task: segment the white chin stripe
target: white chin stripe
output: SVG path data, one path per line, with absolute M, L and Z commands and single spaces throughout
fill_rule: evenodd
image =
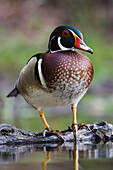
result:
M 41 66 L 42 62 L 42 59 L 39 59 L 38 64 L 38 70 L 40 81 L 43 87 L 47 88 L 44 78 L 42 72 Z
M 65 51 L 66 50 L 70 50 L 74 51 L 74 47 L 70 48 L 67 48 L 62 45 L 60 41 L 61 39 L 61 37 L 58 37 L 58 46 L 59 46 L 61 50 Z

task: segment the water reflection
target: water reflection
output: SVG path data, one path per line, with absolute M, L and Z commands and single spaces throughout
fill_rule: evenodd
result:
M 73 167 L 74 170 L 78 170 L 78 150 L 77 146 L 79 146 L 75 143 L 73 143 L 74 147 L 74 150 L 70 150 L 69 148 L 69 158 L 70 160 L 72 156 L 73 157 L 73 161 L 74 167 L 73 165 L 74 169 Z M 52 154 L 52 152 L 50 151 L 46 151 L 45 155 L 46 153 L 46 159 L 45 160 L 41 165 L 41 170 L 46 170 L 47 168 L 47 163 L 51 160 Z M 59 147 L 59 150 L 60 152 L 64 150 L 61 149 L 62 147 L 63 146 Z
M 101 160 L 98 158 L 101 158 L 105 160 L 112 160 L 106 158 L 113 158 L 113 144 L 112 142 L 104 143 L 102 142 L 97 144 L 87 143 L 88 142 L 84 143 L 81 142 L 76 144 L 72 143 L 65 143 L 61 145 L 55 144 L 50 144 L 41 145 L 37 144 L 33 145 L 13 146 L 0 145 L 0 167 L 2 167 L 2 170 L 4 170 L 8 168 L 10 170 L 16 169 L 16 170 L 20 169 L 20 164 L 22 170 L 25 169 L 25 166 L 29 167 L 26 169 L 31 169 L 31 164 L 33 168 L 34 166 L 35 168 L 34 169 L 48 170 L 53 169 L 55 170 L 60 169 L 65 170 L 67 169 L 72 170 L 70 169 L 77 170 L 84 169 L 85 166 L 90 164 L 86 161 L 97 160 Z M 82 163 L 86 160 L 85 164 Z M 105 168 L 106 167 L 102 168 L 105 169 Z M 16 162 L 15 164 L 13 163 Z
M 41 170 L 46 170 L 47 164 L 50 160 L 51 158 L 50 159 L 51 155 L 51 152 L 46 152 L 46 158 L 44 162 L 43 162 L 41 166 Z
M 78 170 L 78 151 L 77 144 L 74 144 L 74 152 L 73 150 L 74 154 L 74 170 Z

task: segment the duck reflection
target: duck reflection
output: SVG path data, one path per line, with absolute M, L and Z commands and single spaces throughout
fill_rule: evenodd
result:
M 60 145 L 56 144 L 47 144 L 21 145 L 0 145 L 0 170 L 2 165 L 2 170 L 6 170 L 7 169 L 12 170 L 12 166 L 16 166 L 15 170 L 16 169 L 18 170 L 18 166 L 24 167 L 20 170 L 24 170 L 24 169 L 25 164 L 28 168 L 28 170 L 32 170 L 31 169 L 32 166 L 36 168 L 33 169 L 50 170 L 50 169 L 57 170 L 59 169 L 64 170 L 68 169 L 71 170 L 81 170 L 81 164 L 84 170 L 84 166 L 89 165 L 88 163 L 87 165 L 88 158 L 90 162 L 92 160 L 96 162 L 96 160 L 100 158 L 105 158 L 103 159 L 104 161 L 106 157 L 107 158 L 106 160 L 112 161 L 113 159 L 113 143 L 109 141 L 109 142 L 106 143 L 102 142 L 97 144 L 93 143 L 89 143 L 86 141 L 85 143 L 81 142 L 79 142 L 75 144 L 72 142 L 66 142 Z M 86 164 L 83 165 L 83 162 L 87 159 Z M 17 162 L 14 164 L 12 163 Z
M 76 143 L 74 145 L 74 170 L 78 170 L 78 147 Z
M 72 158 L 71 153 L 73 156 L 73 164 L 74 166 L 73 170 L 79 170 L 78 167 L 78 147 L 77 143 L 74 143 L 74 148 L 73 146 L 74 150 L 72 151 L 71 149 L 69 152 L 69 158 L 71 159 Z M 47 170 L 47 163 L 50 162 L 52 156 L 52 152 L 51 151 L 47 151 L 46 153 L 45 151 L 45 156 L 46 156 L 45 160 L 41 165 L 41 170 Z M 60 150 L 58 150 L 62 152 L 60 148 L 59 147 Z
M 43 162 L 41 166 L 41 170 L 46 170 L 47 163 L 50 161 L 51 157 L 51 153 L 52 152 L 48 151 L 46 153 L 46 158 L 44 162 Z

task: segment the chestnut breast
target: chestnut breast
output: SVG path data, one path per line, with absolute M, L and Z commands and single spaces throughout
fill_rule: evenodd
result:
M 62 51 L 60 52 L 48 53 L 44 56 L 42 65 L 43 75 L 46 82 L 46 84 L 49 90 L 55 91 L 57 90 L 60 92 L 66 90 L 70 93 L 72 92 L 79 93 L 83 91 L 84 92 L 89 86 L 93 78 L 93 67 L 89 59 L 84 55 L 78 52 L 72 51 Z

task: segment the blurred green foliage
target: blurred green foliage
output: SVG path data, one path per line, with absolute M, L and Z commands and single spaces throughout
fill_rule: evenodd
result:
M 8 74 L 9 73 L 14 75 L 17 71 L 19 75 L 19 72 L 26 63 L 29 58 L 33 55 L 37 53 L 41 52 L 41 50 L 43 50 L 44 43 L 43 34 L 42 37 L 42 41 L 38 40 L 34 40 L 36 41 L 34 42 L 29 41 L 25 36 L 26 35 L 16 33 L 9 35 L 6 34 L 1 31 L 1 40 L 4 37 L 3 41 L 0 41 L 0 47 L 1 45 L 0 52 L 0 69 L 1 71 L 4 70 L 4 66 L 6 71 L 8 70 Z M 37 41 L 37 44 L 36 42 Z M 12 72 L 14 73 L 11 73 Z

